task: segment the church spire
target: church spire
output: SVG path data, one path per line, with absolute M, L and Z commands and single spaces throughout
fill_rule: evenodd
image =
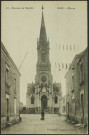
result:
M 39 41 L 40 43 L 44 43 L 48 41 L 47 40 L 46 32 L 44 19 L 43 10 L 44 9 L 42 5 L 42 18 L 41 23 L 40 34 Z
M 44 18 L 43 9 L 43 5 L 42 8 L 42 14 L 41 25 L 40 32 L 39 41 L 37 38 L 37 51 L 38 55 L 37 68 L 37 72 L 40 71 L 51 71 L 51 66 L 49 58 L 49 48 L 50 50 L 49 45 L 49 41 L 47 39 L 45 25 Z

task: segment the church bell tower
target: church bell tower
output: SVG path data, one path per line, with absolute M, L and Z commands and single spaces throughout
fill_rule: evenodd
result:
M 43 10 L 43 6 L 42 8 L 42 14 L 41 25 L 39 38 L 37 40 L 37 53 L 38 61 L 37 59 L 36 69 L 35 84 L 35 89 L 36 103 L 37 105 L 36 106 L 41 109 L 42 109 L 42 108 L 46 110 L 50 108 L 52 105 L 52 103 L 50 103 L 51 101 L 53 89 L 52 86 L 53 88 L 53 81 L 51 73 L 51 66 L 49 58 L 49 52 L 50 48 L 49 46 L 49 42 L 47 38 L 45 24 Z M 50 102 L 48 102 L 48 101 L 50 97 Z

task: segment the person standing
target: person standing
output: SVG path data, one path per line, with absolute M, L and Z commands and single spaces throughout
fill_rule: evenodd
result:
M 42 110 L 41 115 L 41 120 L 44 120 L 44 110 Z

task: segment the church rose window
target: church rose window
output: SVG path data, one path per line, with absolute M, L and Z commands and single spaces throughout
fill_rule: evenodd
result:
M 46 77 L 47 76 L 42 76 L 41 79 L 44 83 L 47 79 L 46 78 Z

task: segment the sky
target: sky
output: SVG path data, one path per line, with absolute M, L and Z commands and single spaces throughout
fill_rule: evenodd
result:
M 26 104 L 26 100 L 27 84 L 33 82 L 35 82 L 36 69 L 37 57 L 37 38 L 39 38 L 41 23 L 42 13 L 42 9 L 41 8 L 43 4 L 44 9 L 43 11 L 46 30 L 47 38 L 49 39 L 50 47 L 50 56 L 51 68 L 51 72 L 53 76 L 53 82 L 61 83 L 62 91 L 62 96 L 66 95 L 65 75 L 67 71 L 65 68 L 59 71 L 58 64 L 59 62 L 60 66 L 62 63 L 67 64 L 71 63 L 75 55 L 83 51 L 87 46 L 87 1 L 13 1 L 2 1 L 1 4 L 1 40 L 4 45 L 18 68 L 19 68 L 23 60 L 26 53 L 28 53 L 27 54 L 23 63 L 20 69 L 21 76 L 20 79 L 20 100 L 24 105 Z M 70 44 L 72 48 L 71 52 L 70 50 Z M 75 44 L 75 50 L 74 52 L 73 48 Z M 66 46 L 68 46 L 68 50 L 65 49 Z M 63 47 L 64 45 L 64 49 L 63 51 Z

